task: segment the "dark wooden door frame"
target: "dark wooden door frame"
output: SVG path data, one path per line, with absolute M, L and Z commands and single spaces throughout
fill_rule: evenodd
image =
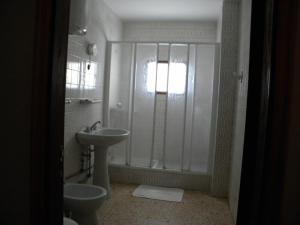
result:
M 247 113 L 243 160 L 237 223 L 239 225 L 295 225 L 300 224 L 300 217 L 299 206 L 294 202 L 291 206 L 288 202 L 292 199 L 300 200 L 296 190 L 299 185 L 299 163 L 293 163 L 293 170 L 288 170 L 288 166 L 291 162 L 288 155 L 300 158 L 299 140 L 300 128 L 299 118 L 295 112 L 300 112 L 300 107 L 295 100 L 296 96 L 300 99 L 299 92 L 299 71 L 300 62 L 299 57 L 299 25 L 300 2 L 296 0 L 267 0 L 267 1 L 253 1 L 250 58 L 249 85 L 247 108 Z M 286 173 L 293 174 L 293 184 L 285 185 Z M 287 190 L 294 190 L 293 194 L 288 197 Z M 282 205 L 285 198 L 286 206 Z M 293 139 L 293 145 L 288 144 Z
M 32 109 L 31 138 L 32 142 L 31 155 L 31 225 L 62 225 L 63 209 L 63 161 L 64 127 L 65 84 L 65 80 L 67 53 L 67 48 L 69 17 L 69 8 L 70 0 L 36 0 L 37 14 L 36 18 L 35 51 L 32 97 Z
M 249 79 L 248 88 L 247 111 L 245 133 L 243 156 L 241 179 L 237 221 L 237 225 L 258 225 L 260 220 L 259 215 L 262 202 L 261 190 L 264 177 L 263 173 L 265 160 L 265 152 L 267 132 L 268 111 L 270 98 L 269 95 L 270 76 L 272 59 L 272 49 L 274 4 L 274 0 L 268 0 L 264 1 L 252 1 L 251 27 L 250 46 Z

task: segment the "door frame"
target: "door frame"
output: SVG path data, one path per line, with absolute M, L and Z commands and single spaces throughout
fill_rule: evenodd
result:
M 32 91 L 31 122 L 31 221 L 31 225 L 63 225 L 63 157 L 64 135 L 64 117 L 65 95 L 65 83 L 68 39 L 69 13 L 70 0 L 36 0 L 36 14 L 35 35 L 34 52 L 35 52 L 33 69 L 34 68 L 32 87 L 34 87 Z
M 300 2 L 296 0 L 267 0 L 261 2 L 253 0 L 250 58 L 249 85 L 244 149 L 237 221 L 237 225 L 258 225 L 262 224 L 283 225 L 291 225 L 300 224 L 299 196 L 300 184 L 300 163 L 295 160 L 300 158 L 300 106 L 299 102 L 300 94 L 300 58 L 299 54 L 300 50 Z
M 266 174 L 264 173 L 266 158 L 266 153 L 265 149 L 267 144 L 268 132 L 268 125 L 270 97 L 270 88 L 273 52 L 274 25 L 273 21 L 275 7 L 273 0 L 268 0 L 264 1 L 252 1 L 251 26 L 249 68 L 249 76 L 246 119 L 244 144 L 242 165 L 239 198 L 237 220 L 237 225 L 256 225 L 260 224 L 261 208 L 263 203 L 262 196 L 262 191 Z
M 283 4 L 291 4 L 292 0 L 252 0 L 252 6 L 249 83 L 244 149 L 237 221 L 237 225 L 257 225 L 267 221 L 273 221 L 273 224 L 279 224 L 278 216 L 274 216 L 274 212 L 280 212 L 280 193 L 282 185 L 267 192 L 272 185 L 279 184 L 283 177 L 284 164 L 278 160 L 282 155 L 282 148 L 273 148 L 281 140 L 278 135 L 286 128 L 283 123 L 277 124 L 275 119 L 286 116 L 284 110 L 277 112 L 278 106 L 275 99 L 285 96 L 291 84 L 289 78 L 279 73 L 275 76 L 279 68 L 275 66 L 276 56 L 281 53 L 290 54 L 283 48 L 287 46 L 281 46 L 281 52 L 275 49 L 280 47 L 277 40 L 280 36 L 283 27 L 277 27 L 284 18 L 280 15 L 279 7 Z M 32 176 L 31 180 L 32 190 L 32 225 L 45 224 L 58 225 L 62 224 L 63 198 L 63 145 L 64 123 L 65 85 L 65 72 L 67 56 L 68 25 L 70 0 L 37 0 L 38 5 L 36 57 L 34 87 L 38 87 L 33 94 L 33 105 L 32 112 L 36 119 L 32 123 Z M 289 7 L 284 14 L 286 18 L 295 18 L 295 13 L 289 14 L 293 8 Z M 287 33 L 284 40 L 288 42 L 291 33 Z M 287 62 L 281 69 L 290 66 Z M 270 202 L 270 197 L 279 195 Z

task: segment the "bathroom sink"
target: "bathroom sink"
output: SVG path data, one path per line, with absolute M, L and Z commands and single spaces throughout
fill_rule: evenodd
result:
M 104 146 L 108 146 L 116 144 L 124 140 L 128 137 L 129 133 L 129 131 L 125 129 L 117 128 L 102 128 L 97 130 L 89 131 L 85 129 L 86 130 L 79 131 L 76 135 L 77 140 L 80 144 L 87 145 Z
M 103 128 L 92 130 L 89 128 L 76 132 L 76 138 L 79 143 L 83 145 L 95 145 L 94 151 L 95 149 L 94 164 L 93 185 L 104 187 L 107 191 L 107 197 L 110 197 L 111 193 L 109 180 L 108 167 L 107 153 L 109 149 L 109 146 L 116 144 L 128 138 L 130 132 L 128 130 L 119 128 Z

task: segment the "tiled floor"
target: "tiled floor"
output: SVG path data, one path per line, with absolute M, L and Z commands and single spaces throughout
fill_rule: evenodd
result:
M 103 217 L 104 225 L 233 225 L 232 219 L 226 200 L 214 198 L 197 191 L 185 191 L 183 201 L 179 203 L 162 201 L 133 197 L 132 193 L 136 186 L 134 185 L 116 184 L 112 184 L 112 198 L 104 203 L 99 211 L 99 215 L 102 219 Z

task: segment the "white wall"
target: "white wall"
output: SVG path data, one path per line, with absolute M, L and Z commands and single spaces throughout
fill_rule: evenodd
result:
M 215 149 L 213 167 L 211 186 L 211 192 L 214 196 L 223 197 L 228 197 L 229 182 L 231 163 L 231 148 L 233 132 L 233 118 L 235 102 L 235 79 L 232 74 L 237 71 L 238 53 L 238 42 L 239 20 L 239 10 L 240 4 L 239 0 L 224 0 L 223 4 L 222 17 L 221 48 L 220 77 L 219 88 L 218 105 L 217 128 L 215 140 Z
M 68 53 L 68 73 L 76 73 L 77 68 L 71 68 L 71 62 L 76 62 L 80 65 L 87 62 L 90 59 L 86 53 L 86 47 L 88 42 L 96 43 L 98 48 L 98 52 L 97 56 L 91 59 L 97 67 L 97 71 L 94 73 L 95 81 L 95 88 L 88 90 L 81 87 L 71 88 L 66 88 L 66 98 L 94 98 L 103 99 L 104 77 L 105 49 L 107 40 L 120 40 L 122 36 L 122 22 L 114 14 L 103 2 L 102 0 L 93 0 L 88 1 L 89 7 L 89 21 L 86 36 L 79 36 L 69 35 Z M 72 104 L 66 104 L 65 109 L 65 120 L 64 157 L 64 176 L 66 177 L 80 170 L 80 156 L 82 149 L 76 142 L 74 137 L 76 132 L 98 120 L 102 120 L 102 103 L 86 105 L 79 104 L 79 100 L 72 100 Z M 80 68 L 79 73 L 80 78 L 85 76 L 84 72 Z
M 215 42 L 217 36 L 216 32 L 217 26 L 217 22 L 125 22 L 123 31 L 123 39 L 127 41 L 173 41 L 197 42 L 201 41 L 206 42 Z
M 222 13 L 223 6 L 223 4 L 220 10 L 220 15 L 217 22 L 217 42 L 221 42 L 222 30 L 222 17 L 223 11 Z
M 234 220 L 236 221 L 239 193 L 241 172 L 243 151 L 243 146 L 245 129 L 247 100 L 248 80 L 249 65 L 250 43 L 251 14 L 251 0 L 241 0 L 240 19 L 239 42 L 239 56 L 238 71 L 243 72 L 244 76 L 242 82 L 237 81 L 237 90 L 235 110 L 234 125 L 234 132 L 232 149 L 231 172 L 231 176 L 229 194 L 229 198 L 230 208 L 233 214 Z

